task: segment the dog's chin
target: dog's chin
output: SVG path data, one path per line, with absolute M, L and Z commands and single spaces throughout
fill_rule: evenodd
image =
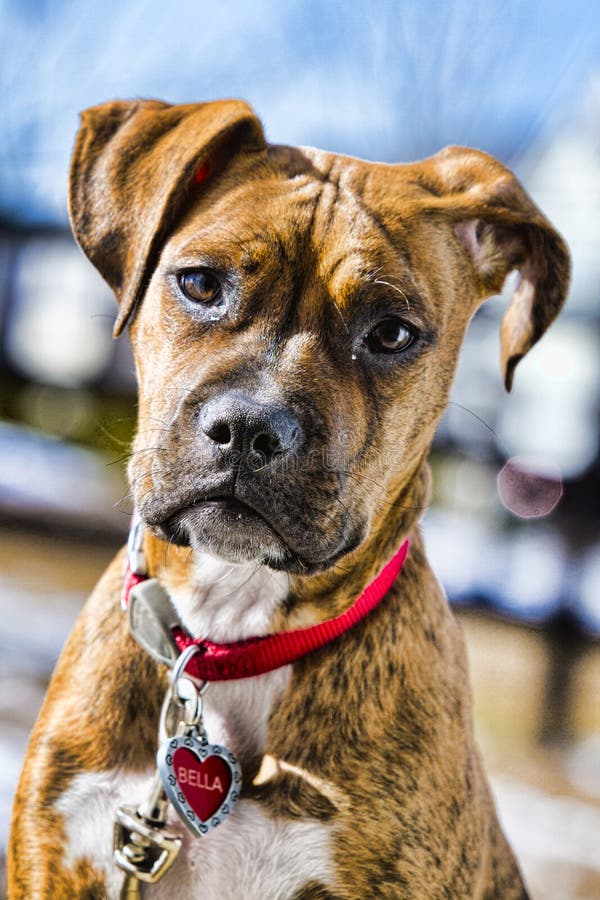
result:
M 321 558 L 311 558 L 290 548 L 277 531 L 257 512 L 239 501 L 229 498 L 204 501 L 178 511 L 155 528 L 156 532 L 171 543 L 209 553 L 227 562 L 235 564 L 255 563 L 292 574 L 308 575 L 324 571 L 357 546 L 360 541 L 357 537 L 346 542 L 332 553 L 324 553 Z

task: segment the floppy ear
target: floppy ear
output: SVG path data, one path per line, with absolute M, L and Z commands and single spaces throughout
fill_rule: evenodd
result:
M 87 109 L 82 115 L 73 153 L 70 177 L 69 208 L 73 232 L 83 250 L 116 294 L 119 310 L 114 329 L 115 336 L 121 332 L 143 294 L 165 238 L 205 179 L 212 178 L 236 152 L 260 152 L 266 146 L 261 124 L 249 106 L 242 101 L 232 100 L 176 106 L 152 100 L 110 102 Z
M 508 273 L 515 269 L 519 269 L 520 279 L 501 324 L 501 356 L 506 389 L 510 391 L 516 365 L 541 336 L 557 315 L 565 301 L 570 278 L 570 256 L 564 240 L 537 207 L 511 172 L 493 158 L 482 152 L 460 147 L 449 147 L 422 163 L 421 187 L 428 191 L 427 207 L 440 210 L 453 221 L 455 233 L 469 254 L 483 298 L 500 291 Z

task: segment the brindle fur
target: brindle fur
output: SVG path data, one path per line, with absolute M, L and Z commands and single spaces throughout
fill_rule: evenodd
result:
M 342 612 L 407 535 L 413 541 L 404 570 L 388 597 L 370 616 L 333 644 L 295 664 L 289 685 L 272 712 L 264 758 L 244 758 L 245 791 L 273 818 L 317 819 L 332 825 L 335 883 L 307 882 L 292 900 L 387 898 L 525 898 L 526 892 L 518 868 L 499 826 L 472 733 L 471 702 L 462 636 L 426 560 L 417 522 L 428 501 L 427 451 L 447 398 L 465 328 L 482 299 L 500 288 L 508 271 L 520 267 L 522 278 L 502 328 L 502 363 L 508 388 L 517 363 L 557 315 L 566 292 L 570 264 L 564 243 L 510 173 L 488 155 L 452 147 L 424 162 L 395 166 L 368 163 L 318 151 L 266 145 L 259 120 L 239 101 L 171 107 L 153 100 L 107 104 L 86 112 L 74 152 L 70 208 L 76 237 L 116 293 L 119 303 L 118 332 L 133 314 L 132 339 L 140 387 L 139 424 L 130 470 L 136 504 L 150 527 L 145 544 L 152 572 L 171 589 L 190 581 L 191 552 L 165 543 L 161 528 L 172 511 L 188 503 L 216 466 L 197 440 L 197 411 L 215 392 L 234 385 L 286 403 L 297 412 L 307 439 L 297 470 L 254 473 L 241 479 L 246 501 L 265 505 L 279 524 L 279 538 L 265 541 L 249 527 L 223 554 L 260 558 L 290 572 L 289 596 L 270 622 L 273 631 L 309 624 Z M 53 805 L 77 772 L 147 769 L 152 763 L 165 674 L 132 642 L 119 603 L 124 558 L 120 554 L 93 592 L 63 652 L 33 734 L 15 803 L 9 862 L 10 897 L 101 897 L 102 878 L 84 858 L 69 871 L 62 866 L 63 824 Z M 193 319 L 174 298 L 165 274 L 181 260 L 208 256 L 237 273 L 235 308 L 227 320 L 213 326 Z M 407 307 L 425 335 L 419 350 L 394 364 L 353 359 L 350 336 L 369 326 L 373 315 Z M 206 185 L 193 185 L 193 173 L 207 161 L 211 173 Z M 319 449 L 330 451 L 335 465 L 325 464 Z

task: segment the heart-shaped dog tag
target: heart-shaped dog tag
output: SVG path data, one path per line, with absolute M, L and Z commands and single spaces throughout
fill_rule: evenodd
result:
M 233 754 L 222 746 L 210 744 L 191 734 L 170 738 L 160 747 L 157 754 L 157 764 L 166 793 L 181 819 L 196 836 L 201 836 L 221 823 L 231 811 L 239 797 L 241 786 L 241 772 L 239 764 Z

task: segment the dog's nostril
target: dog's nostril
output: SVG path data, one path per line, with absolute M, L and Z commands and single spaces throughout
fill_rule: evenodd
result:
M 205 429 L 205 432 L 210 439 L 219 445 L 226 446 L 232 441 L 232 434 L 229 425 L 225 422 L 216 422 L 211 424 L 209 428 Z
M 239 392 L 232 392 L 208 401 L 200 411 L 199 424 L 204 437 L 210 441 L 214 452 L 218 449 L 226 452 L 225 461 L 232 464 L 234 457 L 244 460 L 253 471 L 263 467 L 299 449 L 302 438 L 302 429 L 292 411 L 287 408 L 249 398 Z
M 252 441 L 252 450 L 259 453 L 267 460 L 271 459 L 277 452 L 282 450 L 281 446 L 277 440 L 267 433 L 258 433 Z

